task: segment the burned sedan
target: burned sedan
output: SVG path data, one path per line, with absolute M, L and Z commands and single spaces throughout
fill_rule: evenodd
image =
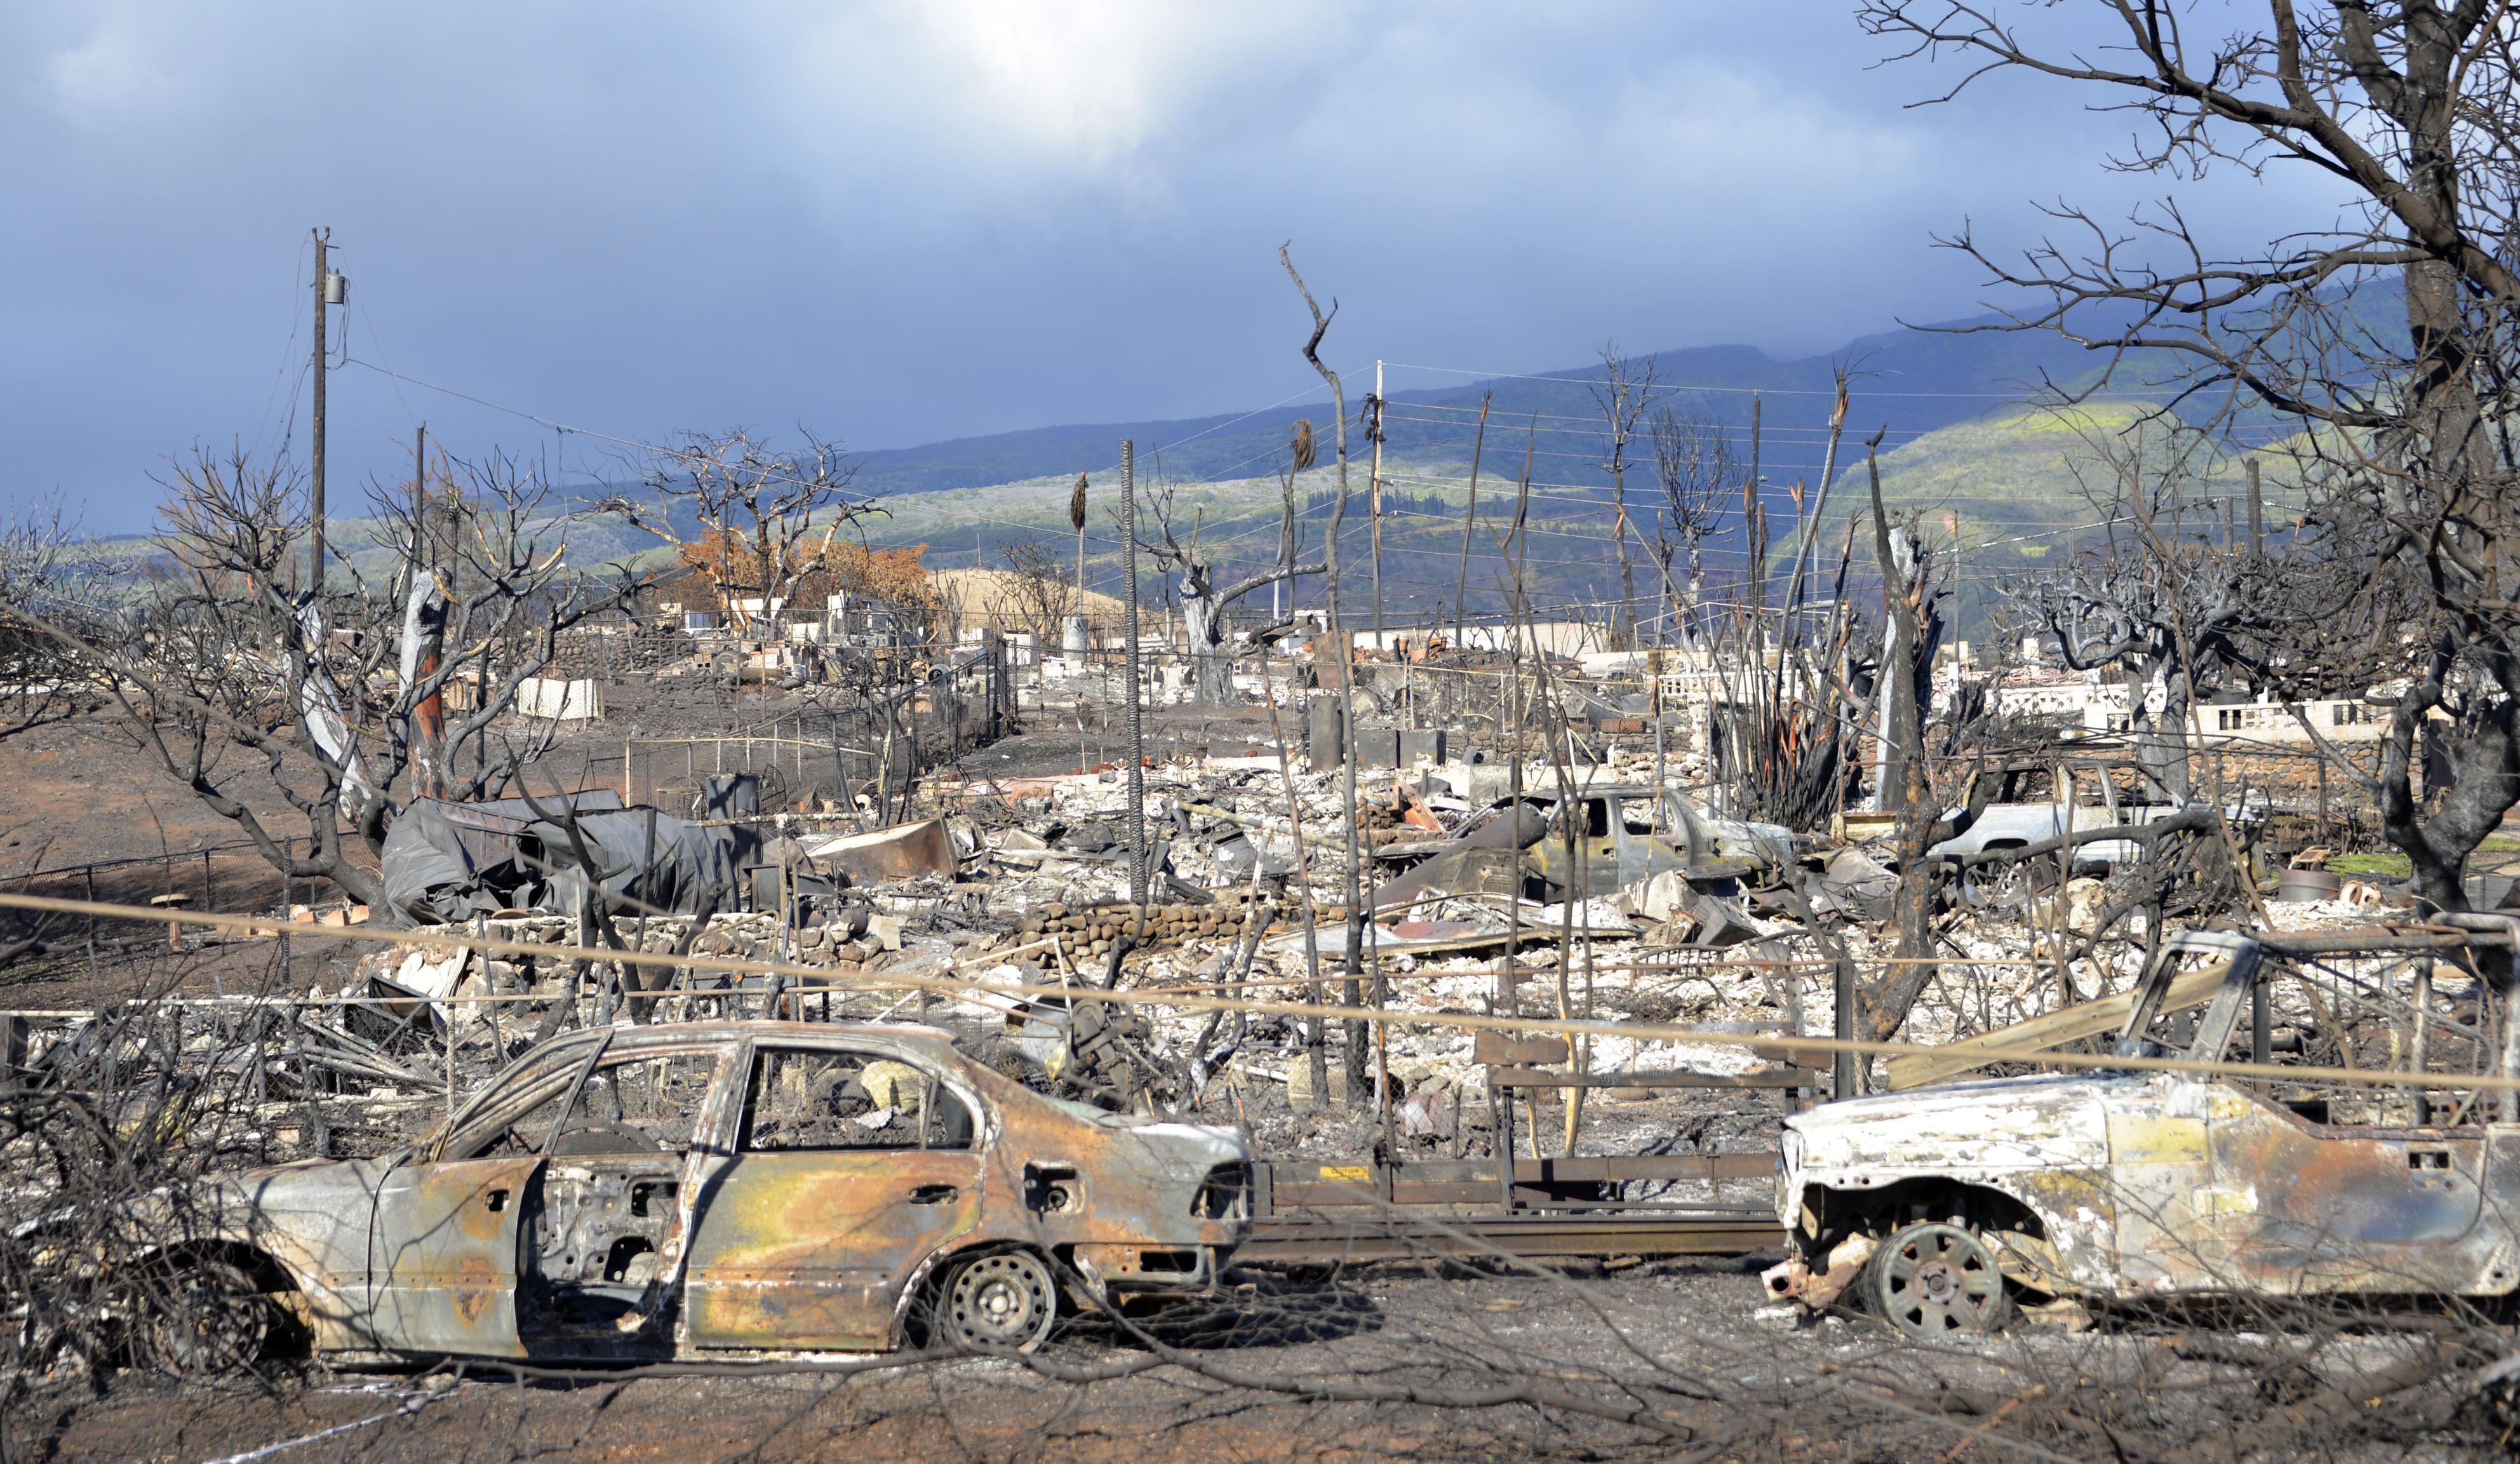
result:
M 2302 1065 L 2304 1082 L 2128 1069 L 1933 1082 L 1986 1064 L 1963 1043 L 1912 1062 L 1932 1085 L 1824 1105 L 1785 1120 L 1778 1201 L 1791 1258 L 1767 1274 L 1771 1294 L 1816 1306 L 1851 1302 L 1920 1337 L 1996 1329 L 2021 1302 L 2121 1303 L 2197 1297 L 2510 1295 L 2520 1274 L 2520 1125 L 2488 1121 L 2494 1098 L 2471 1081 L 2499 1058 L 2484 984 L 2422 960 L 2351 963 L 2302 960 L 2273 973 L 2257 939 L 2233 933 L 2170 936 L 2132 991 L 1975 1040 L 1989 1046 L 2053 1045 L 2078 1033 L 2114 1031 L 2115 1055 Z M 2310 1069 L 2392 1068 L 2408 1080 L 2381 1088 L 2310 1082 Z
M 1248 1227 L 1249 1150 L 1236 1130 L 1124 1117 L 1044 1097 L 960 1053 L 949 1035 L 927 1028 L 733 1022 L 586 1030 L 537 1047 L 413 1148 L 378 1159 L 303 1163 L 224 1179 L 179 1227 L 168 1257 L 249 1277 L 336 1361 L 458 1356 L 596 1360 L 730 1359 L 925 1347 L 1026 1350 L 1046 1337 L 1062 1304 L 1109 1307 L 1127 1296 L 1206 1290 Z

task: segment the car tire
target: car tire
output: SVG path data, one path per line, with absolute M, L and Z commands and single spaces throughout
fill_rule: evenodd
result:
M 1048 1337 L 1057 1318 L 1058 1290 L 1050 1268 L 1039 1257 L 1027 1251 L 1000 1251 L 960 1262 L 943 1280 L 938 1310 L 945 1338 L 956 1350 L 985 1353 L 1027 1353 L 1036 1350 Z
M 2040 880 L 2027 861 L 2016 860 L 2002 866 L 1987 884 L 1988 900 L 1993 907 L 2000 910 L 2015 910 L 2041 893 Z
M 208 1378 L 248 1367 L 262 1357 L 273 1329 L 275 1309 L 244 1272 L 218 1261 L 198 1261 L 171 1268 L 160 1279 L 145 1317 L 143 1339 L 151 1364 L 171 1376 L 189 1380 Z
M 1912 1224 L 1896 1232 L 1877 1249 L 1864 1275 L 1863 1297 L 1868 1308 L 1907 1336 L 1929 1340 L 1997 1332 L 2012 1318 L 2012 1307 L 1994 1249 L 1969 1230 L 1944 1222 Z

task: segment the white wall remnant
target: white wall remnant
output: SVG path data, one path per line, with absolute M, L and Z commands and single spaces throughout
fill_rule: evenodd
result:
M 516 703 L 516 709 L 519 715 L 560 720 L 600 719 L 604 713 L 601 682 L 591 679 L 562 681 L 548 678 L 528 678 L 519 683 Z

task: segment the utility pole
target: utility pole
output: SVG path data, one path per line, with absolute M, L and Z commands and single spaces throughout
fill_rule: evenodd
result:
M 1371 533 L 1372 572 L 1373 604 L 1373 626 L 1377 653 L 1385 651 L 1382 592 L 1380 578 L 1382 503 L 1380 498 L 1384 402 L 1383 362 L 1377 358 L 1375 388 L 1371 403 L 1372 420 L 1369 433 L 1372 449 L 1369 485 L 1369 506 L 1372 519 Z
M 1463 526 L 1463 533 L 1457 574 L 1454 649 L 1459 653 L 1465 645 L 1465 595 L 1466 572 L 1476 512 L 1476 492 L 1483 455 L 1484 430 L 1493 391 L 1483 394 L 1474 441 L 1473 465 L 1468 487 L 1468 500 Z
M 329 228 L 314 229 L 315 283 L 312 341 L 313 363 L 310 500 L 311 524 L 308 591 L 310 599 L 320 596 L 324 578 L 324 529 L 326 507 L 326 464 L 327 307 L 345 299 L 345 281 L 330 269 L 328 261 Z
M 2253 455 L 2244 460 L 2247 494 L 2247 524 L 2250 554 L 2254 557 L 2263 556 L 2263 503 L 2259 462 Z
M 426 480 L 426 425 L 424 421 L 415 428 L 415 486 L 413 502 L 414 521 L 415 572 L 434 558 L 428 546 L 428 493 Z
M 1130 901 L 1136 911 L 1130 931 L 1137 934 L 1148 896 L 1148 850 L 1144 813 L 1143 726 L 1140 700 L 1141 672 L 1140 620 L 1137 564 L 1138 541 L 1134 496 L 1133 440 L 1122 439 L 1120 460 L 1125 571 L 1124 607 L 1125 694 L 1127 698 L 1128 765 L 1125 780 L 1128 801 L 1127 825 L 1130 842 Z

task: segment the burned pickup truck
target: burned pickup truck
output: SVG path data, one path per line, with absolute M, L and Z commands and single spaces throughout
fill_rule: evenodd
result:
M 2506 1063 L 2484 984 L 2425 955 L 2271 961 L 2258 938 L 2216 932 L 2169 937 L 2131 992 L 1902 1062 L 1929 1086 L 1824 1105 L 1785 1120 L 1777 1206 L 1792 1258 L 1767 1274 L 1771 1294 L 1817 1307 L 1850 1302 L 1919 1337 L 1996 1329 L 2024 1302 L 2120 1303 L 2213 1296 L 2416 1295 L 2509 1296 L 2520 1281 L 2520 1124 L 2492 1121 L 2500 1097 L 2473 1079 Z M 2096 1030 L 2092 1013 L 2115 1017 L 2112 1054 L 2301 1066 L 2304 1081 L 2123 1069 L 1942 1081 L 1995 1062 L 1983 1052 L 2048 1046 Z M 2392 1086 L 2324 1081 L 2335 1067 L 2391 1069 L 2408 1079 Z
M 587 1030 L 536 1048 L 413 1147 L 379 1159 L 300 1164 L 230 1177 L 168 1207 L 164 1259 L 261 1295 L 185 1322 L 196 1334 L 155 1340 L 158 1351 L 211 1366 L 261 1345 L 266 1328 L 294 1325 L 330 1359 L 351 1363 L 438 1355 L 592 1360 L 735 1360 L 904 1347 L 1022 1351 L 1042 1342 L 1062 1305 L 1112 1306 L 1129 1297 L 1207 1290 L 1248 1228 L 1249 1149 L 1235 1129 L 1132 1119 L 1044 1097 L 961 1053 L 947 1034 L 923 1028 L 737 1022 Z

